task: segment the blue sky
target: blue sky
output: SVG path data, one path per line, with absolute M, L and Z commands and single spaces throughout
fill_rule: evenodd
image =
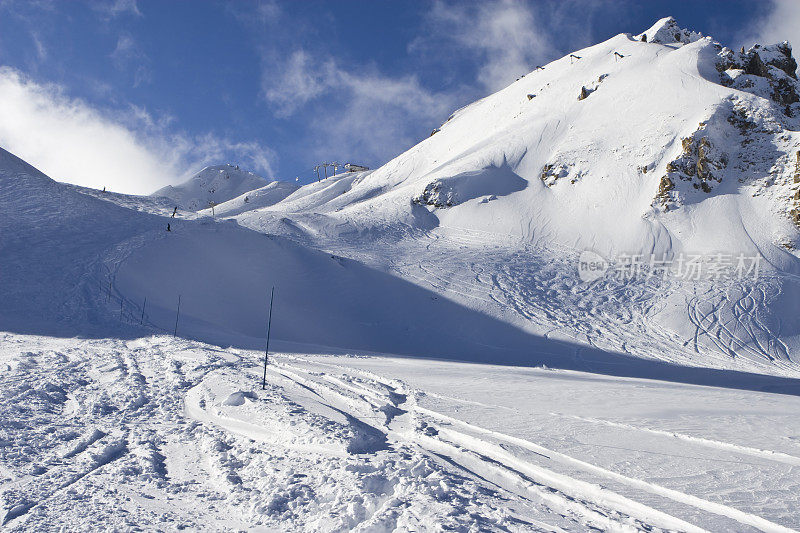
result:
M 322 161 L 357 162 L 376 167 L 423 139 L 456 109 L 507 85 L 537 65 L 623 32 L 640 33 L 663 16 L 674 15 L 681 26 L 702 32 L 731 47 L 762 40 L 800 39 L 800 0 L 742 1 L 621 1 L 599 0 L 449 2 L 445 1 L 212 1 L 118 0 L 106 2 L 0 0 L 0 144 L 59 180 L 126 192 L 148 193 L 165 184 L 181 181 L 207 164 L 231 162 L 277 179 L 311 181 L 313 165 Z

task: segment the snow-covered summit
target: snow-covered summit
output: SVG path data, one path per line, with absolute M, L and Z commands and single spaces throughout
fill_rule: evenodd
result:
M 661 44 L 686 44 L 697 41 L 703 37 L 701 33 L 681 28 L 673 17 L 669 16 L 659 20 L 650 28 L 644 32 L 636 36 L 637 39 L 647 42 Z
M 218 204 L 229 200 L 247 192 L 265 186 L 269 181 L 250 171 L 241 170 L 238 165 L 226 164 L 206 167 L 184 183 L 176 186 L 167 186 L 150 195 L 170 198 L 180 207 L 188 210 L 195 211 L 209 207 L 211 203 Z

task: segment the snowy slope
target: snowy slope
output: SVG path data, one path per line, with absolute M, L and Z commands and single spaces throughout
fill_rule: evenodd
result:
M 732 52 L 666 18 L 642 34 L 618 36 L 538 69 L 498 93 L 457 111 L 438 133 L 377 170 L 339 175 L 298 189 L 271 184 L 214 187 L 220 170 L 182 190 L 200 207 L 223 188 L 228 198 L 215 219 L 198 212 L 171 217 L 170 201 L 102 193 L 57 183 L 6 151 L 0 152 L 0 526 L 11 531 L 79 530 L 458 531 L 790 531 L 798 529 L 800 325 L 797 254 L 798 114 L 793 61 L 784 45 Z M 748 253 L 765 260 L 762 277 L 644 275 L 583 281 L 576 267 L 584 247 L 613 258 L 632 253 Z M 268 297 L 276 287 L 269 369 L 262 375 Z
M 711 350 L 694 361 L 710 365 L 709 353 L 732 362 L 747 359 L 793 365 L 800 359 L 800 307 L 797 212 L 800 181 L 800 91 L 790 47 L 782 44 L 735 52 L 666 18 L 640 35 L 623 34 L 545 65 L 496 93 L 456 111 L 438 132 L 377 170 L 308 185 L 277 205 L 237 215 L 239 223 L 265 233 L 278 233 L 327 250 L 338 250 L 442 292 L 455 300 L 538 333 L 567 330 L 590 343 L 609 343 L 614 349 L 649 357 L 654 351 L 611 324 L 597 324 L 604 316 L 633 314 L 650 336 L 673 334 L 674 358 L 687 360 L 680 346 Z M 755 283 L 739 279 L 686 280 L 674 277 L 610 284 L 604 297 L 590 290 L 575 292 L 582 285 L 574 269 L 581 250 L 593 250 L 615 265 L 630 257 L 675 263 L 697 256 L 707 263 L 722 254 L 729 260 L 756 257 L 763 276 Z M 554 287 L 536 271 L 525 272 L 527 264 L 563 264 Z M 641 311 L 608 302 L 608 295 L 631 291 L 642 297 Z M 492 248 L 500 245 L 516 272 L 508 272 Z M 450 266 L 431 253 L 430 238 L 436 242 Z M 463 250 L 464 263 L 454 265 L 453 248 Z M 591 308 L 596 317 L 574 312 L 574 307 Z M 385 242 L 404 243 L 388 252 Z M 468 272 L 479 268 L 486 279 Z
M 233 216 L 243 212 L 273 205 L 286 198 L 298 189 L 299 185 L 287 182 L 275 181 L 265 186 L 252 190 L 246 192 L 234 198 L 221 203 L 215 206 L 213 210 L 209 208 L 198 211 L 202 214 L 210 215 L 213 213 L 219 216 Z
M 127 208 L 153 214 L 166 215 L 172 215 L 176 206 L 174 200 L 161 196 L 147 196 L 118 193 L 89 188 L 76 185 L 69 185 L 74 189 L 83 194 L 91 196 Z M 194 213 L 178 210 L 182 216 L 193 216 Z
M 794 395 L 646 380 L 613 378 L 578 372 L 373 356 L 272 353 L 266 388 L 261 388 L 263 353 L 158 336 L 128 340 L 59 338 L 0 333 L 0 522 L 7 531 L 58 530 L 358 531 L 483 531 L 744 531 L 787 532 L 800 528 L 798 472 L 800 461 L 797 380 L 783 390 Z M 753 376 L 753 389 L 770 382 L 766 376 Z
M 160 233 L 165 227 L 158 217 L 141 213 L 83 194 L 73 187 L 56 182 L 6 151 L 0 148 L 0 200 L 4 206 L 0 224 L 0 272 L 2 276 L 0 287 L 0 329 L 17 331 L 90 332 L 92 323 L 99 324 L 100 318 L 95 296 L 106 276 L 102 269 L 101 258 L 112 249 L 123 245 L 137 236 Z
M 238 166 L 228 165 L 208 166 L 185 182 L 176 186 L 167 186 L 155 192 L 150 196 L 170 198 L 181 208 L 192 211 L 196 211 L 208 207 L 212 201 L 216 204 L 228 201 L 246 192 L 263 187 L 267 181 L 263 178 L 249 171 L 240 170 Z
M 59 184 L 4 150 L 0 164 L 0 199 L 9 213 L 0 220 L 0 269 L 4 281 L 0 290 L 0 331 L 129 336 L 152 331 L 173 332 L 178 296 L 182 296 L 180 334 L 213 342 L 253 346 L 262 345 L 267 314 L 267 296 L 275 285 L 277 312 L 273 321 L 275 339 L 297 343 L 386 352 L 483 360 L 504 356 L 509 361 L 533 363 L 550 358 L 552 349 L 569 355 L 570 348 L 534 338 L 508 324 L 446 300 L 425 289 L 352 260 L 306 248 L 280 237 L 265 236 L 229 222 L 218 223 L 209 217 L 184 218 L 150 214 L 121 206 L 110 199 L 101 199 L 64 184 Z M 543 342 L 542 354 L 533 353 L 531 343 Z

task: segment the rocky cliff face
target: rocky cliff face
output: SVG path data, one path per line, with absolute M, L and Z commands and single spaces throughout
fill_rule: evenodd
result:
M 720 81 L 723 85 L 771 99 L 782 107 L 785 114 L 792 117 L 800 111 L 800 86 L 796 76 L 797 62 L 793 57 L 791 45 L 785 41 L 778 44 L 764 46 L 757 44 L 745 51 L 743 47 L 739 53 L 724 47 L 719 52 L 716 67 L 720 74 Z
M 660 44 L 688 44 L 697 41 L 703 37 L 702 33 L 681 28 L 673 17 L 665 17 L 659 21 L 646 31 L 636 36 L 636 39 L 645 42 Z
M 746 192 L 755 197 L 763 196 L 774 200 L 782 212 L 800 228 L 800 169 L 797 157 L 800 140 L 800 87 L 796 73 L 797 65 L 788 42 L 765 46 L 757 44 L 746 50 L 734 51 L 713 42 L 717 54 L 713 62 L 719 77 L 711 80 L 734 90 L 707 120 L 700 123 L 695 131 L 680 139 L 680 150 L 667 163 L 659 182 L 653 205 L 664 212 L 676 209 L 683 205 L 700 202 L 715 191 L 722 193 Z M 786 248 L 795 249 L 794 244 L 786 244 L 797 239 L 781 238 Z

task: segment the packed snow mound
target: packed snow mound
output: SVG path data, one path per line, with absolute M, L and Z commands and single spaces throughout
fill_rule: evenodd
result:
M 218 216 L 233 216 L 243 212 L 273 205 L 281 201 L 299 189 L 299 185 L 293 183 L 281 181 L 275 181 L 265 186 L 244 193 L 230 200 L 221 203 L 215 206 L 214 209 L 208 208 L 201 210 L 199 214 L 208 215 L 215 214 Z
M 701 33 L 688 30 L 681 28 L 673 17 L 665 17 L 656 22 L 651 28 L 635 37 L 639 40 L 652 43 L 663 44 L 687 44 L 698 40 L 703 37 Z
M 417 204 L 438 207 L 449 207 L 481 197 L 483 203 L 496 199 L 498 195 L 506 195 L 523 189 L 527 186 L 527 182 L 505 166 L 498 168 L 494 167 L 480 171 L 468 172 L 454 176 L 440 179 L 428 184 L 422 192 L 412 200 Z
M 182 184 L 175 186 L 170 185 L 160 189 L 151 195 L 171 198 L 180 208 L 192 211 L 196 211 L 227 201 L 247 192 L 263 187 L 267 183 L 266 179 L 252 172 L 242 170 L 237 166 L 228 164 L 207 167 Z

